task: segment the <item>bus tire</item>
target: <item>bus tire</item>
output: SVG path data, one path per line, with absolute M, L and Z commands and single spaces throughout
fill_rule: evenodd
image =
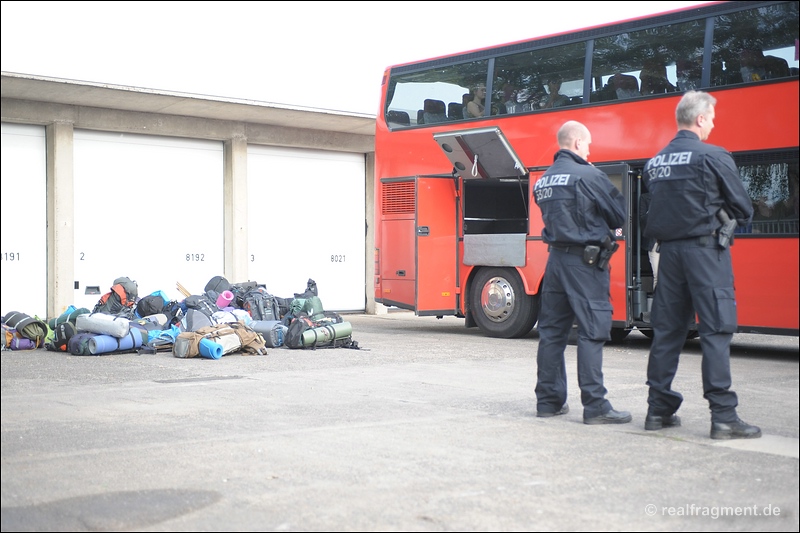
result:
M 618 343 L 623 341 L 629 334 L 631 330 L 623 328 L 612 328 L 610 334 L 610 341 L 608 342 L 614 343 Z
M 473 279 L 469 296 L 470 312 L 477 325 L 487 336 L 501 338 L 517 338 L 525 336 L 531 331 L 537 320 L 539 308 L 537 295 L 529 295 L 525 293 L 524 286 L 518 272 L 512 268 L 489 267 L 481 269 Z

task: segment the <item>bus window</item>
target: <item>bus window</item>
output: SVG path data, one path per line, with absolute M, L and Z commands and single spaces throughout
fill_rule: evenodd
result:
M 578 104 L 582 101 L 585 55 L 585 43 L 575 43 L 496 58 L 493 82 L 493 104 L 503 113 L 518 113 Z
M 672 92 L 700 86 L 702 55 L 704 39 L 704 21 L 692 21 L 687 23 L 673 24 L 640 31 L 623 33 L 595 40 L 592 61 L 592 81 L 590 98 L 592 102 L 632 98 Z
M 393 76 L 389 83 L 389 92 L 387 96 L 386 119 L 392 129 L 403 128 L 426 123 L 425 118 L 427 113 L 429 123 L 435 123 L 447 120 L 463 120 L 463 115 L 464 97 L 473 86 L 485 84 L 488 68 L 488 61 L 484 60 L 447 66 Z
M 798 218 L 800 217 L 798 171 L 798 160 L 789 163 L 757 164 L 739 164 L 739 171 L 746 188 L 753 202 L 754 212 L 752 223 L 746 228 L 740 229 L 741 233 L 764 234 L 798 235 Z
M 760 7 L 715 17 L 715 26 L 712 56 L 712 74 L 711 85 L 716 86 L 754 82 L 762 80 L 798 76 L 797 40 L 799 19 L 797 2 L 788 2 L 769 6 Z

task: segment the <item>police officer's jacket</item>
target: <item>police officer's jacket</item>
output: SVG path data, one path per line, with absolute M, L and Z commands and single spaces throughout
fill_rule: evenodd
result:
M 701 142 L 697 134 L 687 130 L 680 130 L 671 142 L 646 164 L 644 176 L 651 199 L 644 236 L 665 241 L 712 235 L 722 226 L 717 217 L 717 213 L 724 204 L 730 217 L 736 219 L 739 225 L 747 225 L 753 217 L 752 202 L 744 186 L 731 154 L 722 148 Z
M 560 246 L 600 244 L 608 237 L 613 236 L 612 229 L 623 227 L 625 211 L 624 197 L 605 174 L 571 151 L 562 149 L 556 153 L 553 164 L 534 185 L 534 198 L 542 213 L 545 228 L 542 233 L 543 241 L 549 244 Z

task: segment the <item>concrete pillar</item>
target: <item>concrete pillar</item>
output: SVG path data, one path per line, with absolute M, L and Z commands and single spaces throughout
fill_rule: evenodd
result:
M 235 283 L 249 280 L 248 251 L 248 210 L 247 167 L 247 139 L 242 135 L 236 135 L 224 142 L 224 266 L 224 275 L 230 282 Z
M 381 308 L 385 307 L 375 302 L 374 294 L 375 264 L 375 230 L 374 226 L 375 214 L 375 156 L 374 152 L 366 153 L 365 168 L 365 223 L 366 227 L 365 244 L 365 257 L 366 261 L 365 276 L 366 283 L 365 290 L 366 297 L 365 304 L 365 314 L 380 314 Z
M 48 253 L 47 264 L 47 290 L 48 294 L 47 317 L 57 317 L 74 301 L 74 264 L 75 259 L 74 242 L 74 174 L 73 170 L 74 144 L 74 128 L 72 122 L 54 122 L 46 126 L 46 152 L 47 228 Z

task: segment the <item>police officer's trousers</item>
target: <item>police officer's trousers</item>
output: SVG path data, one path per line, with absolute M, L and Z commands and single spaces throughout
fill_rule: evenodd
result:
M 585 264 L 581 258 L 552 248 L 549 256 L 543 282 L 538 328 L 540 336 L 537 357 L 537 411 L 542 412 L 557 412 L 567 401 L 567 381 L 564 354 L 573 322 L 578 324 L 577 360 L 578 378 L 585 418 L 604 415 L 613 408 L 605 398 L 607 391 L 603 384 L 602 361 L 603 344 L 609 339 L 612 319 L 612 309 L 609 299 L 610 280 L 608 271 L 601 271 L 595 266 Z
M 713 236 L 662 242 L 660 249 L 659 282 L 656 288 L 651 317 L 654 333 L 648 362 L 649 410 L 654 415 L 670 415 L 680 407 L 683 397 L 671 388 L 678 366 L 680 353 L 695 311 L 698 317 L 698 329 L 702 351 L 702 376 L 704 396 L 709 402 L 712 422 L 730 422 L 736 420 L 737 396 L 731 388 L 730 357 L 730 342 L 737 327 L 736 310 L 730 249 L 719 249 Z

